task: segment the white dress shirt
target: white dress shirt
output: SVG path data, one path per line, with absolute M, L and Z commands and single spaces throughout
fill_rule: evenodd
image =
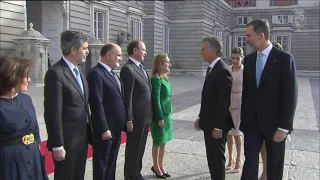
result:
M 138 61 L 131 57 L 128 58 L 133 62 L 140 68 L 140 66 L 141 62 Z M 146 77 L 148 78 L 147 74 L 145 70 L 143 70 Z
M 211 68 L 208 74 L 209 74 L 215 65 L 220 59 L 220 57 L 216 58 L 209 66 Z
M 267 48 L 262 51 L 262 52 L 257 51 L 257 56 L 261 53 L 263 54 L 261 58 L 262 60 L 263 65 L 262 68 L 262 72 L 264 68 L 267 61 L 269 55 L 271 51 L 273 46 L 271 42 L 270 44 Z
M 74 71 L 74 68 L 77 67 L 73 64 L 63 56 L 63 59 L 66 63 L 71 71 L 76 78 L 76 75 Z
M 121 84 L 119 79 L 118 76 L 112 73 L 111 74 L 112 69 L 113 68 L 111 68 L 106 64 L 100 61 L 99 62 L 103 67 L 107 69 L 107 70 L 115 79 L 117 83 L 120 90 L 121 92 Z

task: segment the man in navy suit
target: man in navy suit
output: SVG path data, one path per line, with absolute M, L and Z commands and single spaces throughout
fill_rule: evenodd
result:
M 87 77 L 89 88 L 89 101 L 92 115 L 93 137 L 93 180 L 115 180 L 116 164 L 119 149 L 121 141 L 121 134 L 125 127 L 125 109 L 123 99 L 123 86 L 121 81 L 117 74 L 113 70 L 121 65 L 119 63 L 121 60 L 121 48 L 115 44 L 107 44 L 102 47 L 100 54 L 101 60 L 96 66 L 92 68 Z
M 240 130 L 244 133 L 244 148 L 245 160 L 241 180 L 258 180 L 259 154 L 263 141 L 265 141 L 267 156 L 267 180 L 282 180 L 285 154 L 285 141 L 287 136 L 293 129 L 293 121 L 297 103 L 297 98 L 298 90 L 297 83 L 295 62 L 292 55 L 277 48 L 273 47 L 270 41 L 270 28 L 268 20 L 260 20 L 258 19 L 251 22 L 247 25 L 246 32 L 247 43 L 258 50 L 246 56 L 244 60 L 243 83 Z

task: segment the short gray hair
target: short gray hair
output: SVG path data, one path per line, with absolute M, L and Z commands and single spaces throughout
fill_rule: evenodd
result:
M 76 48 L 74 49 L 78 49 L 81 47 L 82 43 L 87 42 L 89 41 L 89 37 L 85 34 L 80 31 L 72 30 L 67 30 L 61 33 L 60 43 L 60 47 L 63 55 L 69 55 L 72 47 Z
M 213 36 L 209 37 L 205 37 L 203 40 L 203 44 L 204 42 L 208 42 L 208 43 L 211 49 L 215 50 L 216 51 L 218 56 L 221 57 L 222 55 L 223 47 L 221 39 L 216 36 Z

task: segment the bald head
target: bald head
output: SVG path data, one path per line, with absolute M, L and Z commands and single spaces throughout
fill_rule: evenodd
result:
M 119 45 L 112 43 L 108 43 L 102 47 L 101 52 L 100 50 L 101 61 L 106 64 L 111 68 L 113 69 L 119 67 L 120 65 L 121 58 L 122 54 L 121 51 L 121 47 Z
M 115 48 L 119 48 L 121 49 L 119 45 L 113 43 L 109 43 L 107 44 L 106 44 L 101 48 L 100 55 L 102 57 L 106 56 L 107 53 L 115 49 Z

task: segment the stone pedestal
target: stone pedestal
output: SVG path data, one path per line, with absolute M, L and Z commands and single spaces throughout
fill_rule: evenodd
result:
M 101 49 L 104 45 L 105 44 L 98 39 L 93 36 L 90 37 L 89 46 L 89 50 L 90 52 L 86 59 L 86 61 L 82 66 L 83 69 L 86 75 L 89 72 L 92 67 L 96 66 L 100 59 L 100 53 Z
M 32 60 L 32 65 L 30 73 L 31 82 L 29 84 L 32 86 L 42 87 L 44 84 L 44 77 L 46 72 L 48 68 L 48 45 L 50 41 L 50 40 L 46 38 L 39 32 L 33 29 L 33 25 L 31 22 L 29 25 L 29 29 L 24 31 L 23 32 L 18 38 L 13 39 L 16 46 L 16 56 L 21 58 L 30 59 Z

